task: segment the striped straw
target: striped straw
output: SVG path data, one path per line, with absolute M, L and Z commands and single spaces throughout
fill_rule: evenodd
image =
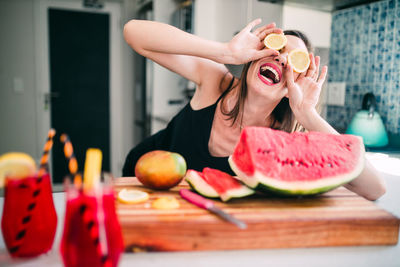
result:
M 78 170 L 78 165 L 74 152 L 72 144 L 68 135 L 64 133 L 64 134 L 61 135 L 60 139 L 61 141 L 64 145 L 64 154 L 68 162 L 68 168 L 73 178 L 74 184 L 77 188 L 80 188 L 82 184 L 82 178 L 80 174 L 77 174 Z
M 44 173 L 49 171 L 48 159 L 50 150 L 51 150 L 53 143 L 53 137 L 55 136 L 56 132 L 54 129 L 50 129 L 48 133 L 48 137 L 43 149 L 43 154 L 40 161 L 40 165 L 39 170 L 38 177 L 42 177 Z

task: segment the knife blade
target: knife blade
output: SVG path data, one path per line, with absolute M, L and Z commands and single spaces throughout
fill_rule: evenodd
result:
M 247 228 L 247 224 L 240 220 L 225 212 L 216 206 L 215 206 L 214 202 L 203 197 L 187 189 L 180 189 L 179 193 L 180 193 L 181 197 L 193 204 L 199 207 L 210 211 L 227 221 L 234 224 L 241 229 L 245 229 Z

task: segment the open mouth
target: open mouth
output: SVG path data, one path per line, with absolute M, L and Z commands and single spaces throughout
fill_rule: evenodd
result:
M 270 85 L 276 84 L 280 82 L 282 76 L 281 72 L 275 65 L 268 63 L 261 65 L 258 75 L 259 77 L 265 84 Z

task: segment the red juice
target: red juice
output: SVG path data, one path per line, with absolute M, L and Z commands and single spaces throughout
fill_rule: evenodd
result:
M 117 266 L 120 255 L 124 248 L 121 230 L 115 209 L 115 202 L 114 193 L 111 187 L 104 187 L 94 192 L 85 192 L 72 188 L 66 189 L 66 200 L 67 198 L 65 218 L 64 230 L 61 242 L 60 251 L 63 259 L 64 265 L 69 267 L 76 266 L 88 266 L 92 267 L 103 266 Z
M 57 223 L 57 217 L 52 196 L 52 189 L 49 175 L 46 174 L 41 177 L 34 176 L 18 179 L 6 178 L 5 185 L 4 206 L 2 220 L 2 231 L 5 243 L 12 257 L 32 257 L 46 252 L 51 249 L 56 231 Z

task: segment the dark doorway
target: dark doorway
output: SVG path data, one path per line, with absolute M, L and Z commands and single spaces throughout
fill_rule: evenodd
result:
M 70 136 L 79 165 L 79 170 L 83 171 L 86 150 L 91 147 L 100 148 L 103 153 L 103 171 L 110 171 L 110 135 L 109 72 L 109 41 L 109 15 L 105 14 L 74 11 L 50 8 L 48 9 L 49 27 L 50 73 L 51 125 L 57 132 L 52 155 L 53 183 L 61 183 L 68 172 L 66 160 L 63 154 L 63 147 L 59 140 L 60 133 L 66 133 Z

